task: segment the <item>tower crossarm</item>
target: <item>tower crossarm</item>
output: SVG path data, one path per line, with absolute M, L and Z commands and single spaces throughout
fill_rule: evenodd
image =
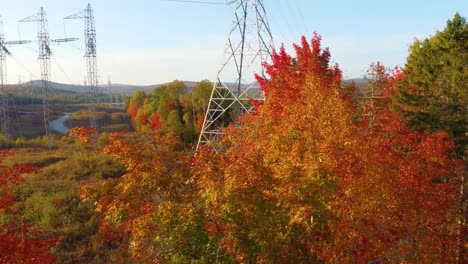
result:
M 35 14 L 20 20 L 17 22 L 37 22 L 41 21 L 41 16 L 40 12 Z
M 74 14 L 68 16 L 63 19 L 82 19 L 86 18 L 86 15 L 85 10 L 81 10 L 83 11 L 80 11 Z
M 62 43 L 71 42 L 79 40 L 79 38 L 62 38 L 60 39 L 55 39 L 51 40 L 51 42 L 58 43 Z
M 6 41 L 5 44 L 10 45 L 17 45 L 30 43 L 33 41 L 27 40 L 20 40 L 16 41 Z

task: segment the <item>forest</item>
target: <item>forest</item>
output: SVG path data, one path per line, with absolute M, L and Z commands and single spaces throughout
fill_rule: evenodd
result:
M 179 79 L 156 88 L 152 92 L 137 91 L 125 100 L 126 113 L 102 108 L 99 118 L 115 127 L 99 134 L 98 147 L 91 141 L 95 130 L 87 127 L 88 111 L 73 109 L 74 124 L 66 136 L 54 136 L 54 151 L 48 151 L 44 138 L 12 140 L 12 148 L 0 151 L 0 263 L 373 263 L 468 263 L 467 206 L 467 186 L 468 26 L 466 18 L 457 13 L 447 23 L 444 29 L 412 44 L 404 67 L 389 67 L 376 62 L 369 66 L 365 86 L 344 81 L 339 65 L 330 62 L 331 51 L 323 46 L 320 34 L 301 37 L 290 55 L 283 46 L 273 52 L 271 64 L 264 65 L 267 77 L 256 76 L 266 100 L 250 100 L 255 109 L 222 129 L 223 137 L 219 143 L 224 151 L 218 152 L 206 145 L 196 150 L 196 145 L 213 86 L 209 80 L 203 80 L 190 90 Z M 73 103 L 81 103 L 82 99 L 73 97 Z M 132 124 L 121 124 L 128 117 Z

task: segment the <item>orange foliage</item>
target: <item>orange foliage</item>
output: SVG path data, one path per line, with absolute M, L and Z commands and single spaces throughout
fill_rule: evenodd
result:
M 77 138 L 80 142 L 85 143 L 91 142 L 93 136 L 97 131 L 97 129 L 95 128 L 81 127 L 72 127 L 67 133 L 70 137 Z
M 337 66 L 329 66 L 329 51 L 321 49 L 319 36 L 315 35 L 310 44 L 303 38 L 300 46 L 295 46 L 296 58 L 289 56 L 283 48 L 273 55 L 273 63 L 265 66 L 270 79 L 257 78 L 266 95 L 266 102 L 258 108 L 258 114 L 241 117 L 241 125 L 227 128 L 222 142 L 228 149 L 226 153 L 217 154 L 200 151 L 195 161 L 195 180 L 208 209 L 208 222 L 205 226 L 213 238 L 218 236 L 226 253 L 243 262 L 309 262 L 319 260 L 329 263 L 361 263 L 387 261 L 421 261 L 425 263 L 454 261 L 454 232 L 456 224 L 455 196 L 459 184 L 456 173 L 458 164 L 449 154 L 454 145 L 442 134 L 432 135 L 413 131 L 407 128 L 398 114 L 391 113 L 386 108 L 370 109 L 376 117 L 371 124 L 366 116 L 358 123 L 354 117 L 356 111 L 352 101 L 341 88 L 341 73 Z
M 151 131 L 160 130 L 162 126 L 162 121 L 161 123 L 160 117 L 158 113 L 154 113 L 152 119 L 152 121 L 150 125 Z
M 131 105 L 129 105 L 127 109 L 127 112 L 130 114 L 132 123 L 135 123 L 136 122 L 136 118 L 138 114 L 139 108 L 135 106 Z
M 105 215 L 104 220 L 100 223 L 99 235 L 101 242 L 114 249 L 114 254 L 116 262 L 125 261 L 139 262 L 149 259 L 163 259 L 168 256 L 161 253 L 162 247 L 173 248 L 165 242 L 164 236 L 171 236 L 172 232 L 183 232 L 181 228 L 170 231 L 164 230 L 164 226 L 161 222 L 174 220 L 174 211 L 184 206 L 184 201 L 189 201 L 185 187 L 189 178 L 189 153 L 181 152 L 183 145 L 173 136 L 154 134 L 134 134 L 130 136 L 118 134 L 111 134 L 108 139 L 109 144 L 102 151 L 122 161 L 127 171 L 121 178 L 109 179 L 99 185 L 87 185 L 81 188 L 81 199 L 95 201 L 96 211 Z M 177 211 L 178 217 L 184 217 L 184 213 Z M 174 241 L 180 248 L 183 242 Z M 157 243 L 158 237 L 163 241 Z M 172 253 L 172 248 L 168 254 Z
M 116 252 L 115 262 L 198 262 L 217 263 L 232 262 L 259 263 L 377 263 L 383 261 L 417 263 L 449 263 L 455 260 L 455 242 L 457 213 L 455 209 L 459 163 L 449 155 L 454 145 L 444 134 L 428 134 L 409 130 L 400 116 L 387 110 L 388 99 L 367 109 L 362 118 L 356 118 L 356 107 L 341 85 L 341 72 L 336 65 L 330 65 L 330 52 L 321 48 L 321 37 L 315 34 L 310 43 L 305 38 L 295 47 L 296 57 L 287 55 L 284 48 L 273 54 L 273 63 L 265 66 L 269 79 L 256 77 L 266 95 L 265 103 L 253 101 L 258 112 L 240 118 L 238 125 L 226 128 L 221 142 L 228 151 L 216 154 L 209 147 L 201 148 L 193 160 L 175 137 L 155 133 L 124 135 L 114 134 L 109 137 L 109 144 L 103 151 L 121 160 L 127 171 L 121 178 L 109 179 L 99 185 L 89 185 L 82 188 L 81 198 L 95 201 L 97 211 L 105 215 L 100 227 L 100 239 Z M 392 77 L 390 78 L 384 94 L 392 92 Z M 152 130 L 158 126 L 158 116 L 153 116 Z

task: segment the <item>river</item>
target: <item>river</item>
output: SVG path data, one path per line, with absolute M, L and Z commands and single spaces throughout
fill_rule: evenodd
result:
M 50 122 L 50 129 L 51 129 L 56 132 L 63 134 L 66 134 L 69 129 L 65 126 L 64 122 L 69 119 L 72 113 L 63 113 L 65 114 L 61 117 Z

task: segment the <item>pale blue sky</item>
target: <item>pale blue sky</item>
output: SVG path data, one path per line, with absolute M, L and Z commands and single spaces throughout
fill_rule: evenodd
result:
M 36 13 L 42 5 L 47 13 L 51 38 L 83 37 L 83 21 L 62 21 L 64 17 L 85 8 L 89 2 L 95 12 L 100 83 L 106 83 L 109 75 L 114 83 L 121 83 L 147 85 L 168 82 L 176 79 L 198 81 L 204 79 L 214 79 L 222 58 L 222 54 L 233 11 L 231 7 L 222 5 L 193 4 L 154 0 L 1 0 L 0 13 L 3 17 L 6 40 L 37 39 L 37 26 L 32 23 L 22 23 L 19 27 L 17 21 Z M 466 17 L 468 12 L 468 0 L 396 0 L 390 1 L 350 0 L 264 0 L 276 48 L 283 42 L 288 48 L 303 35 L 310 39 L 314 30 L 323 36 L 323 45 L 330 48 L 333 61 L 339 64 L 346 78 L 362 77 L 372 62 L 379 61 L 389 67 L 404 64 L 408 48 L 415 38 L 425 38 L 444 28 L 447 21 L 457 12 Z M 83 40 L 71 44 L 53 45 L 54 57 L 52 64 L 52 80 L 67 83 L 82 83 L 86 72 L 83 59 Z M 32 43 L 27 45 L 11 47 L 14 57 L 8 60 L 8 83 L 16 83 L 20 75 L 23 81 L 40 78 L 37 56 L 37 44 Z M 225 0 L 204 0 L 221 3 Z

